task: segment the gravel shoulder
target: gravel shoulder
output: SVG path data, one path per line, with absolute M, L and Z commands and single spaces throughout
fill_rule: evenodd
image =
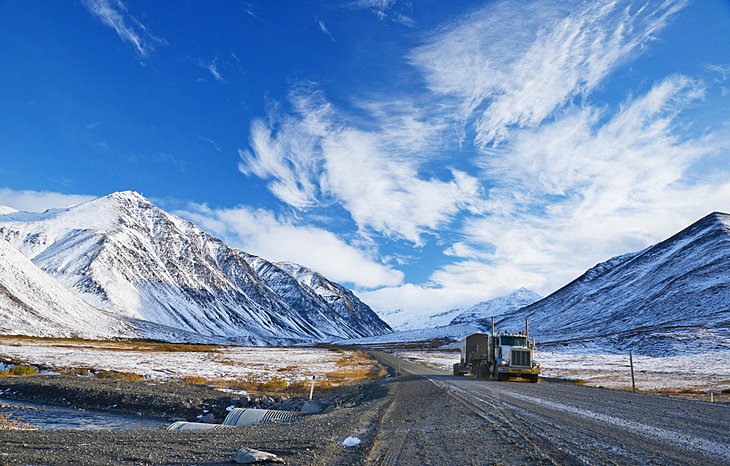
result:
M 226 407 L 236 403 L 241 398 L 201 385 L 169 382 L 163 383 L 130 381 L 92 377 L 79 377 L 64 375 L 45 375 L 29 377 L 0 377 L 0 397 L 31 402 L 53 404 L 85 409 L 95 409 L 141 415 L 170 420 L 193 420 L 205 410 L 214 414 L 216 418 L 224 417 Z
M 326 413 L 307 417 L 288 423 L 278 423 L 218 431 L 113 430 L 86 431 L 56 430 L 18 431 L 0 431 L 0 464 L 67 464 L 90 465 L 142 464 L 231 464 L 235 451 L 243 447 L 268 451 L 279 455 L 289 464 L 362 464 L 362 458 L 372 440 L 374 432 L 368 428 L 383 411 L 387 402 L 387 387 L 381 384 L 374 384 L 352 391 L 338 408 Z M 181 412 L 162 409 L 177 401 L 192 399 L 192 406 L 198 400 L 208 400 L 206 391 L 199 387 L 187 392 L 175 393 L 171 387 L 149 386 L 149 392 L 141 393 L 137 399 L 133 393 L 140 388 L 130 384 L 131 393 L 125 394 L 132 400 L 125 406 L 143 410 L 142 414 Z M 349 448 L 340 445 L 346 436 L 356 436 L 362 440 L 361 446 Z M 36 385 L 34 394 L 43 389 L 54 390 L 54 379 L 46 379 L 45 383 Z M 107 395 L 94 398 L 102 405 L 108 403 Z M 63 381 L 58 385 L 67 391 L 72 382 Z M 82 399 L 76 394 L 74 403 L 81 403 Z M 151 406 L 152 412 L 144 411 L 144 406 Z M 36 396 L 48 401 L 49 396 Z M 77 383 L 89 383 L 88 379 Z

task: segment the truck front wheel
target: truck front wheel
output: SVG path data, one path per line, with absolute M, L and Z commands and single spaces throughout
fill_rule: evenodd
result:
M 538 375 L 536 374 L 532 375 L 531 375 L 529 379 L 530 383 L 537 383 L 538 381 Z

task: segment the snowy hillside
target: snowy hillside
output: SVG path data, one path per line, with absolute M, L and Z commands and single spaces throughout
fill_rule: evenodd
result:
M 525 317 L 529 317 L 531 333 L 541 342 L 580 340 L 586 344 L 596 344 L 617 349 L 633 348 L 647 354 L 669 352 L 687 352 L 730 347 L 730 214 L 713 213 L 668 239 L 642 251 L 617 257 L 596 266 L 574 281 L 542 300 L 515 313 L 499 322 L 500 327 L 518 328 Z
M 89 304 L 122 316 L 206 336 L 228 337 L 245 344 L 280 344 L 377 335 L 390 329 L 366 306 L 352 307 L 336 305 L 300 283 L 277 266 L 228 246 L 193 224 L 163 211 L 137 193 L 122 191 L 67 209 L 57 209 L 39 214 L 19 212 L 0 215 L 0 235 L 45 271 L 79 294 Z M 343 302 L 349 299 L 344 289 L 328 282 L 334 294 L 341 293 Z
M 479 303 L 465 310 L 453 319 L 450 323 L 455 324 L 478 323 L 484 327 L 491 326 L 491 317 L 496 316 L 500 316 L 511 313 L 542 299 L 542 296 L 530 290 L 521 288 L 508 295 L 499 297 Z
M 29 259 L 9 245 L 6 241 L 0 239 L 0 317 L 0 334 L 22 334 L 38 336 L 53 336 L 99 338 L 110 338 L 128 334 L 133 331 L 132 327 L 90 306 L 32 263 Z
M 376 334 L 391 332 L 391 328 L 384 322 L 365 304 L 349 290 L 334 282 L 327 280 L 324 276 L 298 264 L 287 262 L 283 262 L 276 265 L 297 280 L 300 285 L 309 290 L 328 304 L 329 308 L 333 310 L 351 326 L 362 326 L 373 329 Z

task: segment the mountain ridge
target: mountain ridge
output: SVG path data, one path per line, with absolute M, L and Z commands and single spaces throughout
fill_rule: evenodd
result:
M 356 319 L 344 319 L 340 309 L 330 308 L 326 300 L 305 287 L 278 267 L 262 278 L 254 269 L 251 263 L 262 264 L 265 260 L 229 246 L 192 223 L 163 211 L 137 192 L 125 191 L 104 196 L 70 208 L 50 210 L 39 214 L 15 213 L 0 216 L 0 238 L 5 238 L 41 268 L 78 293 L 91 305 L 134 319 L 138 319 L 208 336 L 233 338 L 245 344 L 292 343 L 327 341 L 337 338 L 373 335 L 391 330 L 366 305 L 357 311 L 375 317 L 362 324 Z M 298 293 L 297 309 L 286 299 Z M 292 294 L 284 293 L 281 284 L 284 280 Z
M 597 265 L 545 298 L 520 310 L 498 323 L 502 326 L 514 326 L 527 317 L 530 321 L 531 333 L 544 342 L 568 342 L 572 339 L 587 341 L 593 340 L 607 347 L 619 350 L 631 347 L 650 353 L 672 350 L 693 351 L 693 347 L 730 347 L 730 216 L 721 212 L 713 212 L 666 239 L 637 252 L 615 257 Z M 712 342 L 706 340 L 708 335 L 712 336 Z

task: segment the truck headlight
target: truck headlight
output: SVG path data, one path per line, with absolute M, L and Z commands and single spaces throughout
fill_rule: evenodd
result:
M 504 359 L 499 362 L 499 365 L 505 366 L 509 364 L 509 360 L 505 359 Z
M 538 368 L 540 367 L 540 363 L 536 361 L 533 361 L 532 366 Z

